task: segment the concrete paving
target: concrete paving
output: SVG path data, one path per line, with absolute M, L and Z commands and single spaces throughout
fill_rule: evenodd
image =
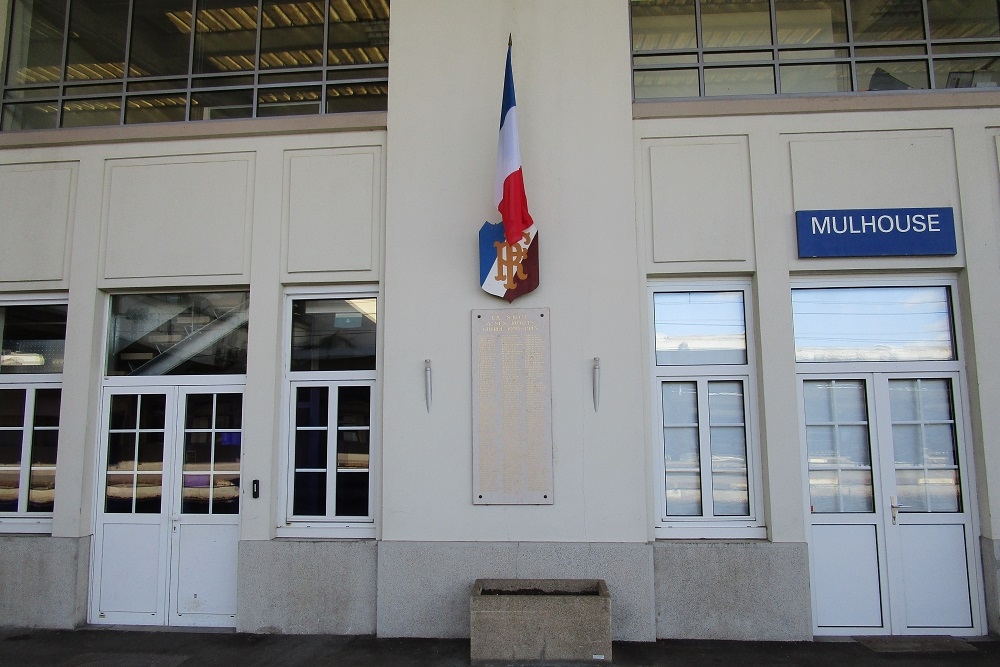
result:
M 259 635 L 230 632 L 92 628 L 66 630 L 0 629 L 0 666 L 41 665 L 59 667 L 180 667 L 300 665 L 417 667 L 464 667 L 470 665 L 468 639 L 377 639 L 372 637 L 308 635 Z M 727 665 L 858 667 L 893 665 L 897 667 L 968 666 L 1000 666 L 1000 641 L 990 638 L 962 641 L 900 639 L 887 641 L 737 642 L 690 640 L 672 640 L 649 643 L 614 642 L 614 665 L 620 667 L 712 666 Z

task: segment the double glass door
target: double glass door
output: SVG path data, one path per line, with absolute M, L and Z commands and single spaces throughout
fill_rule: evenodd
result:
M 236 575 L 239 528 L 243 385 L 106 387 L 103 400 L 102 445 L 99 474 L 90 619 L 92 623 L 234 627 L 236 610 Z
M 800 375 L 809 491 L 810 545 L 815 633 L 820 634 L 946 634 L 975 635 L 983 633 L 974 554 L 975 550 L 958 374 L 858 374 Z

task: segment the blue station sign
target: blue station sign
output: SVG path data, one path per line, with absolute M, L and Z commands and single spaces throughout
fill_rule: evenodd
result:
M 953 208 L 864 209 L 832 210 L 805 210 L 796 212 L 798 254 L 799 258 L 830 257 L 902 256 L 955 255 L 957 251 Z

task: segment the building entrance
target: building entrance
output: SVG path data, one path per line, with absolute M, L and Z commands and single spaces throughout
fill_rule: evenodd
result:
M 861 373 L 800 375 L 810 499 L 809 532 L 815 634 L 822 635 L 849 634 L 982 634 L 970 490 L 958 374 Z
M 104 390 L 101 446 L 89 622 L 100 624 L 203 626 L 235 626 L 237 586 L 236 575 L 239 528 L 243 385 L 201 385 L 187 386 L 109 387 Z

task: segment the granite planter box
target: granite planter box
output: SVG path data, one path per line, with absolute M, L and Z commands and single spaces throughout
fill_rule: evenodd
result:
M 612 658 L 611 621 L 611 600 L 605 581 L 594 579 L 478 579 L 475 583 L 471 596 L 471 660 L 474 665 L 488 665 L 492 663 L 569 662 L 591 662 L 597 664 L 609 664 Z

